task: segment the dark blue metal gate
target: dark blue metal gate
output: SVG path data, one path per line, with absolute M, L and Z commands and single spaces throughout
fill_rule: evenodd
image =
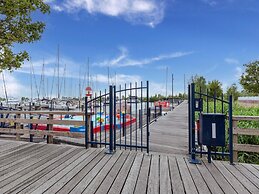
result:
M 196 159 L 196 154 L 200 154 L 200 158 L 204 154 L 208 154 L 208 162 L 211 162 L 211 156 L 218 156 L 223 158 L 228 156 L 231 164 L 233 163 L 233 140 L 232 117 L 232 96 L 230 95 L 227 100 L 224 100 L 223 93 L 221 97 L 216 97 L 215 91 L 213 96 L 208 95 L 208 88 L 206 93 L 202 93 L 201 87 L 199 91 L 195 91 L 195 84 L 193 83 L 188 86 L 188 101 L 189 103 L 188 108 L 189 130 L 189 145 L 190 163 L 200 163 L 200 161 Z M 203 150 L 203 143 L 207 145 L 207 150 Z M 213 103 L 213 110 L 211 110 L 209 104 Z M 221 151 L 217 151 L 217 148 L 220 146 Z M 225 130 L 225 119 L 226 121 L 226 126 L 227 130 Z M 225 131 L 226 135 L 227 141 L 225 141 Z M 211 151 L 213 147 L 214 151 Z M 224 143 L 221 142 L 224 141 Z
M 107 147 L 108 153 L 112 153 L 116 149 L 145 150 L 149 153 L 149 123 L 150 119 L 149 98 L 149 84 L 147 80 L 145 87 L 141 81 L 140 87 L 136 82 L 133 87 L 132 82 L 127 88 L 127 84 L 123 87 L 120 85 L 118 89 L 114 86 L 109 86 L 109 92 L 106 91 L 103 93 L 95 94 L 92 99 L 85 98 L 85 129 L 85 143 L 86 147 Z M 91 115 L 90 117 L 86 115 Z

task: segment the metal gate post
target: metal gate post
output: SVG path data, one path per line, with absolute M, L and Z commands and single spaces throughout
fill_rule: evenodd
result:
M 114 102 L 113 95 L 113 86 L 110 85 L 109 90 L 109 149 L 107 150 L 106 151 L 107 154 L 112 154 L 113 152 L 113 100 Z
M 195 138 L 195 84 L 193 83 L 192 82 L 190 90 L 191 92 L 190 101 L 191 105 L 190 103 L 190 109 L 191 109 L 190 113 L 191 119 L 190 117 L 191 123 L 190 122 L 191 131 L 191 157 L 189 161 L 190 163 L 195 164 L 200 164 L 200 161 L 196 159 L 196 155 Z
M 190 85 L 188 85 L 188 133 L 189 131 L 188 140 L 189 150 L 189 154 L 191 154 L 191 120 L 190 107 L 191 103 L 190 98 L 191 95 L 190 90 Z
M 113 86 L 113 97 L 114 101 L 113 108 L 114 113 L 113 117 L 114 119 L 113 123 L 114 129 L 114 139 L 112 140 L 114 140 L 113 144 L 114 142 L 113 149 L 116 150 L 116 86 Z
M 149 119 L 150 115 L 148 114 L 149 106 L 149 81 L 147 81 L 147 153 L 149 153 Z
M 88 105 L 87 96 L 85 96 L 85 147 L 86 149 L 89 148 L 88 141 L 89 143 L 89 135 L 88 137 L 89 133 L 88 116 Z

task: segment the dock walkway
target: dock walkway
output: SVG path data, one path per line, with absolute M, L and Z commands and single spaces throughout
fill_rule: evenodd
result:
M 187 115 L 188 107 L 188 102 L 184 101 L 172 111 L 170 111 L 164 116 L 159 117 L 156 122 L 150 125 L 150 151 L 153 152 L 165 153 L 170 154 L 174 154 L 187 155 L 188 147 L 188 113 Z
M 6 140 L 0 140 L 0 193 L 63 193 L 101 193 L 135 193 L 139 194 L 144 193 L 178 193 L 188 193 L 192 194 L 199 193 L 213 193 L 217 194 L 224 193 L 259 193 L 259 165 L 242 164 L 238 164 L 234 166 L 226 162 L 218 161 L 214 161 L 210 165 L 205 161 L 200 165 L 196 165 L 190 164 L 185 156 L 177 155 L 171 155 L 154 153 L 149 155 L 141 152 L 119 150 L 112 155 L 104 154 L 104 149 L 88 149 L 65 145 L 56 145 L 29 143 Z

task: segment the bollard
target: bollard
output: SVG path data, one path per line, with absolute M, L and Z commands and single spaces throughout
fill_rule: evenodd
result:
M 30 142 L 33 142 L 33 136 L 34 135 L 30 134 Z M 30 125 L 30 130 L 33 130 L 33 124 L 31 122 L 30 124 L 29 127 Z M 30 119 L 33 119 L 33 116 L 30 116 Z

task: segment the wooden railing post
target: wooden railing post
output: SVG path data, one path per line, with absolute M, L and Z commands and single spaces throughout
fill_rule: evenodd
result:
M 51 135 L 47 135 L 47 143 L 53 144 L 53 136 Z M 53 124 L 48 124 L 48 129 L 49 131 L 53 131 Z M 53 120 L 54 117 L 53 114 L 49 114 L 49 120 Z
M 233 160 L 234 162 L 238 162 L 238 152 L 236 148 L 235 147 L 236 144 L 238 144 L 238 135 L 237 133 L 233 133 L 233 143 L 234 147 L 233 152 Z M 234 132 L 237 128 L 238 121 L 237 120 L 233 120 L 233 130 Z
M 18 129 L 22 128 L 21 127 L 20 123 L 15 122 L 17 123 L 15 123 L 15 128 Z M 20 141 L 20 134 L 18 133 L 16 133 L 16 140 Z M 21 117 L 21 114 L 17 114 L 16 117 L 18 119 L 22 118 Z

